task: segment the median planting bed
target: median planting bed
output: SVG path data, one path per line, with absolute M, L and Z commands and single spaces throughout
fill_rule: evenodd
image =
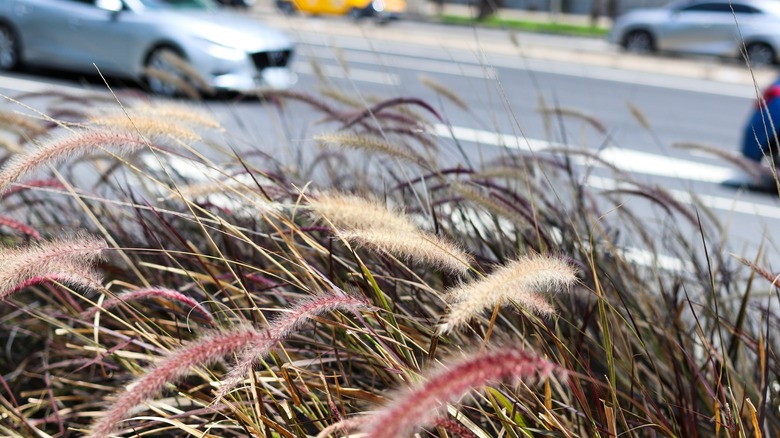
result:
M 17 96 L 0 111 L 3 162 L 0 168 L 0 378 L 0 434 L 7 436 L 319 436 L 426 437 L 617 436 L 770 436 L 780 428 L 777 344 L 777 291 L 764 254 L 729 254 L 722 225 L 701 204 L 683 204 L 661 187 L 649 186 L 616 169 L 610 169 L 619 186 L 594 190 L 572 169 L 571 158 L 599 159 L 585 149 L 558 150 L 552 155 L 508 149 L 488 160 L 441 165 L 441 156 L 459 156 L 459 144 L 429 134 L 431 123 L 448 124 L 433 102 L 457 98 L 432 85 L 430 96 L 363 99 L 336 93 L 260 92 L 264 105 L 284 115 L 303 105 L 317 109 L 319 134 L 308 137 L 314 156 L 297 162 L 233 147 L 234 138 L 218 119 L 196 103 L 154 101 L 135 95 L 42 94 Z M 542 112 L 553 123 L 599 124 L 597 120 L 561 108 Z M 625 202 L 639 197 L 660 212 L 652 227 Z

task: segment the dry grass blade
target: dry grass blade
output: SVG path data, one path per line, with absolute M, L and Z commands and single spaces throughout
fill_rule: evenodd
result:
M 199 90 L 204 92 L 210 95 L 214 95 L 214 89 L 189 62 L 177 54 L 171 51 L 165 51 L 163 54 L 163 60 L 167 62 L 172 66 L 180 71 L 184 76 L 195 84 Z
M 0 111 L 0 130 L 5 130 L 19 135 L 25 137 L 36 137 L 45 133 L 47 129 L 42 123 L 28 116 L 7 111 Z
M 22 153 L 24 149 L 23 149 L 19 143 L 11 139 L 5 138 L 4 136 L 0 136 L 0 148 L 4 149 L 9 152 L 17 154 Z
M 626 105 L 634 119 L 647 131 L 652 131 L 652 127 L 648 119 L 645 115 L 637 106 L 630 102 L 626 102 Z
M 543 115 L 553 115 L 563 117 L 569 117 L 581 120 L 596 129 L 599 133 L 606 134 L 608 130 L 602 122 L 596 118 L 579 110 L 571 108 L 555 107 L 549 107 L 547 108 L 538 108 L 537 111 Z
M 188 307 L 189 311 L 196 310 L 206 319 L 208 323 L 214 325 L 215 322 L 210 312 L 199 303 L 190 297 L 177 291 L 165 288 L 154 287 L 142 289 L 127 291 L 107 300 L 99 306 L 82 313 L 83 318 L 89 318 L 93 316 L 100 310 L 106 311 L 120 304 L 139 300 L 154 297 L 162 298 L 170 301 L 177 302 Z
M 176 90 L 191 99 L 196 100 L 202 99 L 200 91 L 186 80 L 176 74 L 166 71 L 150 67 L 146 67 L 143 72 L 145 77 L 149 78 L 153 78 L 174 86 Z
M 468 110 L 468 104 L 456 94 L 451 89 L 426 75 L 419 76 L 420 82 L 448 100 L 463 110 Z
M 695 151 L 704 152 L 713 156 L 721 158 L 735 165 L 753 178 L 757 182 L 761 182 L 767 180 L 775 180 L 772 170 L 760 164 L 746 158 L 736 153 L 713 146 L 687 142 L 677 142 L 672 145 L 673 147 L 690 151 Z
M 331 99 L 335 101 L 353 108 L 361 108 L 365 105 L 362 100 L 355 98 L 339 90 L 332 87 L 321 87 L 320 92 L 323 96 Z
M 483 208 L 490 213 L 510 220 L 515 226 L 520 227 L 534 222 L 534 218 L 521 212 L 520 210 L 512 209 L 504 203 L 497 201 L 476 188 L 457 182 L 452 182 L 449 187 L 464 199 L 473 203 Z

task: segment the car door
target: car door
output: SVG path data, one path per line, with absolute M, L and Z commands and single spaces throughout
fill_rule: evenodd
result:
M 735 41 L 736 26 L 733 13 L 730 4 L 723 2 L 703 2 L 680 7 L 671 14 L 669 22 L 663 26 L 662 35 L 659 36 L 659 49 L 693 53 L 719 55 L 729 52 Z
M 122 47 L 127 44 L 130 35 L 118 20 L 121 14 L 96 7 L 95 0 L 27 0 L 25 15 L 23 22 L 23 39 L 28 57 L 31 62 L 72 70 L 88 72 L 95 72 L 94 63 L 108 73 L 115 74 L 127 65 L 122 65 Z
M 97 0 L 77 0 L 87 3 L 88 7 L 80 10 L 70 18 L 69 25 L 73 32 L 73 42 L 81 49 L 83 62 L 88 70 L 94 72 L 96 65 L 103 73 L 120 76 L 133 76 L 137 67 L 135 54 L 139 53 L 149 37 L 148 27 L 142 18 L 136 12 L 126 9 L 118 11 L 113 11 L 102 9 L 96 6 Z

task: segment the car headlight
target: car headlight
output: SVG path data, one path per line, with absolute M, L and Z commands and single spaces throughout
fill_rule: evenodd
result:
M 216 58 L 234 61 L 239 61 L 247 58 L 247 53 L 240 49 L 222 44 L 205 38 L 197 38 L 204 46 L 207 53 Z

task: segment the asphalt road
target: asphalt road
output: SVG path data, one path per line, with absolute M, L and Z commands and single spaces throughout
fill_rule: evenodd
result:
M 597 60 L 606 57 L 621 57 L 602 41 L 518 34 L 519 46 L 493 43 L 504 34 L 477 35 L 468 29 L 452 27 L 444 30 L 456 44 L 431 44 L 431 40 L 414 34 L 410 29 L 427 31 L 425 25 L 416 24 L 384 27 L 380 32 L 402 34 L 405 38 L 372 38 L 373 24 L 354 28 L 355 35 L 327 31 L 328 27 L 350 26 L 341 19 L 286 20 L 284 26 L 300 43 L 294 66 L 300 77 L 298 89 L 315 93 L 321 86 L 313 72 L 312 61 L 321 66 L 332 86 L 355 98 L 377 96 L 418 96 L 434 104 L 445 116 L 452 129 L 439 125 L 436 130 L 446 148 L 454 136 L 464 145 L 470 158 L 476 162 L 501 153 L 502 148 L 543 148 L 553 142 L 600 150 L 603 158 L 646 181 L 672 190 L 683 203 L 694 193 L 728 224 L 729 250 L 752 259 L 760 244 L 768 245 L 770 256 L 779 253 L 770 233 L 780 225 L 780 203 L 777 196 L 732 190 L 719 184 L 733 173 L 733 167 L 719 159 L 674 148 L 675 142 L 695 142 L 728 150 L 737 150 L 741 130 L 755 95 L 755 86 L 737 79 L 740 66 L 734 63 L 709 60 L 693 61 L 712 67 L 721 81 L 708 80 L 682 71 L 690 66 L 678 60 L 652 59 L 653 71 L 643 64 L 633 70 L 618 62 L 620 69 Z M 291 113 L 281 118 L 269 105 L 258 102 L 208 101 L 207 105 L 226 123 L 233 147 L 264 150 L 281 159 L 294 160 L 316 147 L 309 139 L 321 128 L 311 122 L 321 117 L 304 106 L 294 106 Z M 54 87 L 102 89 L 102 85 L 96 80 L 37 73 L 0 74 L 0 93 L 13 96 L 19 92 Z M 538 110 L 542 97 L 547 105 L 574 110 L 598 120 L 608 130 L 602 133 L 575 117 L 553 118 L 553 129 L 547 128 Z M 449 102 L 420 81 L 423 74 L 468 103 L 465 110 Z M 597 167 L 589 183 L 596 188 L 614 185 L 609 173 Z M 627 201 L 650 216 L 657 213 L 638 199 Z M 650 129 L 633 116 L 629 105 L 640 110 Z M 524 52 L 545 54 L 524 56 Z M 435 29 L 439 39 L 443 30 Z

